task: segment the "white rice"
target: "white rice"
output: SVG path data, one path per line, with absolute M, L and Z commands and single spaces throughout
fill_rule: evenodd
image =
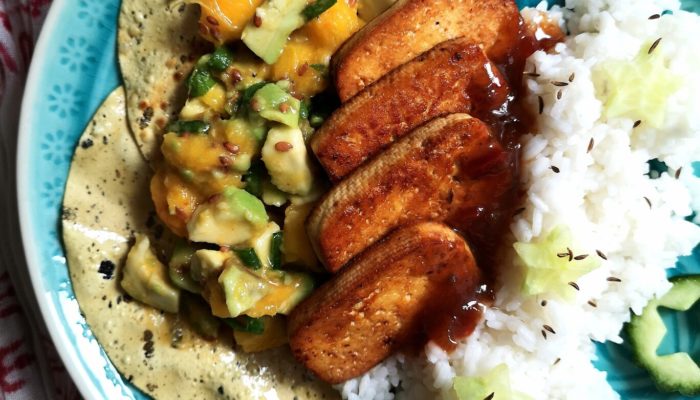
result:
M 700 209 L 700 179 L 693 177 L 691 163 L 700 157 L 700 16 L 681 11 L 678 0 L 568 0 L 565 9 L 552 9 L 552 16 L 564 19 L 571 35 L 550 54 L 538 52 L 529 59 L 527 71 L 535 69 L 541 76 L 528 82 L 528 104 L 536 113 L 539 94 L 546 103 L 535 132 L 523 139 L 523 182 L 526 189 L 525 210 L 510 226 L 514 241 L 531 242 L 563 223 L 571 228 L 580 248 L 602 250 L 609 258 L 597 269 L 576 281 L 581 289 L 571 303 L 551 298 L 545 308 L 539 304 L 544 297 L 524 297 L 521 292 L 523 272 L 518 267 L 512 247 L 506 258 L 495 305 L 485 312 L 485 323 L 450 355 L 435 346 L 427 345 L 425 359 L 418 360 L 394 356 L 363 376 L 339 386 L 344 398 L 355 400 L 406 398 L 454 398 L 451 389 L 454 376 L 479 376 L 500 364 L 507 363 L 513 388 L 536 399 L 619 399 L 607 382 L 605 373 L 594 369 L 595 348 L 591 340 L 621 342 L 620 329 L 630 316 L 629 309 L 639 314 L 649 299 L 667 292 L 666 268 L 672 268 L 679 256 L 689 254 L 700 239 L 700 228 L 683 218 Z M 682 87 L 668 100 L 665 121 L 659 130 L 643 124 L 633 130 L 634 121 L 625 118 L 603 119 L 601 101 L 597 98 L 591 76 L 595 64 L 610 60 L 632 60 L 642 47 L 662 37 L 658 48 L 675 74 L 683 78 Z M 666 162 L 670 171 L 650 180 L 647 161 L 656 158 Z M 562 90 L 562 99 L 556 100 L 558 88 L 550 81 L 566 81 L 573 72 L 576 79 Z M 544 323 L 557 330 L 545 340 L 540 333 Z M 647 17 L 670 10 L 674 13 L 652 21 Z M 589 154 L 587 150 L 591 137 L 596 145 Z M 607 282 L 609 276 L 619 277 L 622 282 Z M 533 10 L 524 10 L 522 15 L 531 19 Z M 683 171 L 678 180 L 673 176 L 680 167 Z M 594 299 L 597 309 L 586 304 Z M 558 166 L 558 175 L 549 167 Z

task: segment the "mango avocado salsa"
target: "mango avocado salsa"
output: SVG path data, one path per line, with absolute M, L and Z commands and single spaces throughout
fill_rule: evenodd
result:
M 178 239 L 171 249 L 158 248 L 141 235 L 129 254 L 121 286 L 135 299 L 166 312 L 179 312 L 203 338 L 216 339 L 222 327 L 233 327 L 236 341 L 247 351 L 260 351 L 286 343 L 285 315 L 311 293 L 319 263 L 304 230 L 304 220 L 327 184 L 312 160 L 307 144 L 328 111 L 329 104 L 321 94 L 328 87 L 330 58 L 343 42 L 365 24 L 359 17 L 356 2 L 329 0 L 197 0 L 188 2 L 200 5 L 199 33 L 213 45 L 211 51 L 198 59 L 191 73 L 183 82 L 188 96 L 177 117 L 166 126 L 150 187 L 157 216 Z

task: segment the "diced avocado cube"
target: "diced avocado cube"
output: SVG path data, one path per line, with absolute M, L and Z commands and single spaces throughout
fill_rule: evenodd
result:
M 150 241 L 147 236 L 138 234 L 134 245 L 128 253 L 121 283 L 122 288 L 134 299 L 163 311 L 174 313 L 178 312 L 180 300 L 180 290 L 169 280 L 167 268 L 157 259 L 150 246 Z
M 263 182 L 262 191 L 261 197 L 264 203 L 269 206 L 280 207 L 287 203 L 288 199 L 288 195 L 276 187 L 269 178 Z
M 251 101 L 254 106 L 254 110 L 258 112 L 261 117 L 267 120 L 277 122 L 295 128 L 299 126 L 299 121 L 301 104 L 300 100 L 293 97 L 279 85 L 270 83 L 257 90 Z
M 286 193 L 300 195 L 305 195 L 311 191 L 314 179 L 311 160 L 308 153 L 301 129 L 282 126 L 271 128 L 262 150 L 262 159 L 275 186 Z
M 242 33 L 242 40 L 247 46 L 252 51 L 268 64 L 274 64 L 280 56 L 287 42 L 289 35 L 295 30 L 303 26 L 306 20 L 302 13 L 307 4 L 307 0 L 269 0 L 257 8 L 255 18 L 244 29 Z
M 191 276 L 191 262 L 195 252 L 194 248 L 190 246 L 183 240 L 176 243 L 168 265 L 170 279 L 174 284 L 183 289 L 193 293 L 199 293 L 201 289 L 198 283 L 193 280 Z
M 225 295 L 227 308 L 231 317 L 236 317 L 243 314 L 268 294 L 270 287 L 268 282 L 252 270 L 242 265 L 240 261 L 237 257 L 232 257 L 226 261 L 224 271 L 219 278 L 219 282 L 223 288 Z
M 268 221 L 268 217 L 263 203 L 257 198 L 244 190 L 233 187 L 229 187 L 224 190 L 219 199 L 202 204 L 198 206 L 187 226 L 190 241 L 212 243 L 222 246 L 232 246 L 239 245 L 254 237 L 257 233 L 264 229 Z

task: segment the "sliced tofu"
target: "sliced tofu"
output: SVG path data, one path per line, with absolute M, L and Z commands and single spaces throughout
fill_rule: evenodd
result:
M 518 36 L 520 16 L 516 3 L 512 0 L 399 0 L 395 5 L 375 19 L 347 41 L 335 55 L 332 62 L 335 84 L 341 100 L 346 101 L 390 71 L 444 41 L 460 37 L 464 37 L 476 44 L 481 45 L 491 59 L 498 62 L 506 55 Z
M 510 90 L 504 78 L 495 65 L 491 63 L 482 50 L 469 39 L 462 38 L 443 43 L 396 69 L 354 97 L 335 112 L 315 134 L 311 142 L 312 149 L 332 180 L 337 182 L 392 143 L 426 122 L 436 117 L 453 113 L 469 113 L 477 118 L 503 106 L 509 99 Z
M 421 340 L 431 322 L 438 322 L 434 316 L 452 317 L 451 311 L 462 306 L 465 299 L 472 298 L 480 281 L 480 274 L 468 245 L 459 235 L 443 224 L 428 222 L 402 228 L 366 251 L 354 262 L 316 291 L 293 311 L 288 322 L 290 345 L 294 356 L 319 378 L 332 384 L 340 383 L 365 373 L 395 351 L 410 343 Z
M 319 258 L 330 272 L 336 272 L 354 257 L 397 227 L 422 220 L 445 221 L 453 227 L 475 237 L 482 235 L 482 230 L 496 224 L 496 215 L 511 198 L 516 186 L 514 156 L 503 149 L 484 123 L 465 114 L 456 114 L 437 119 L 416 130 L 348 177 L 332 189 L 313 211 L 307 222 L 307 231 Z

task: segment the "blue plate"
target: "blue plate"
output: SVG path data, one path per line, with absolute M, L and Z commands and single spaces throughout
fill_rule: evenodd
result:
M 116 59 L 116 30 L 120 0 L 54 0 L 36 49 L 23 102 L 18 154 L 18 188 L 23 241 L 33 285 L 44 318 L 61 357 L 84 397 L 88 399 L 143 399 L 148 398 L 123 380 L 96 341 L 80 312 L 72 290 L 58 229 L 60 208 L 72 153 L 79 137 L 93 113 L 109 93 L 120 84 Z M 657 392 L 646 373 L 635 366 L 631 359 L 629 349 L 624 346 L 605 344 L 599 346 L 597 367 L 608 372 L 609 383 L 626 399 L 675 399 L 679 397 Z M 662 348 L 662 352 L 687 351 L 697 355 L 700 351 L 700 342 L 687 332 L 699 332 L 700 310 L 684 314 L 666 314 L 670 329 Z M 700 273 L 700 250 L 696 249 L 694 256 L 683 259 L 674 273 Z M 700 12 L 700 0 L 685 0 L 685 8 Z M 534 5 L 537 1 L 518 1 L 522 5 Z

